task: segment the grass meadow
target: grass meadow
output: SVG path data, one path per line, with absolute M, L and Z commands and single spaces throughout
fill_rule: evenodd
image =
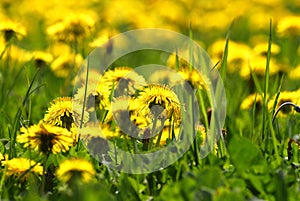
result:
M 254 201 L 265 200 L 272 201 L 300 201 L 300 34 L 300 4 L 298 0 L 252 0 L 248 1 L 230 0 L 173 0 L 163 1 L 105 0 L 77 1 L 1 0 L 0 6 L 0 200 L 89 200 L 137 200 L 146 201 L 155 200 Z M 159 28 L 171 30 L 186 35 L 202 47 L 211 58 L 213 68 L 218 70 L 223 81 L 226 94 L 226 113 L 225 122 L 219 130 L 219 138 L 215 139 L 210 131 L 211 117 L 210 91 L 205 75 L 193 70 L 193 66 L 174 54 L 151 50 L 137 51 L 124 56 L 113 62 L 105 72 L 90 71 L 88 75 L 76 76 L 87 56 L 96 48 L 105 45 L 107 52 L 112 51 L 119 44 L 105 43 L 111 38 L 124 32 L 141 28 Z M 193 143 L 182 156 L 169 166 L 149 173 L 134 174 L 118 171 L 106 164 L 122 167 L 126 160 L 120 162 L 114 148 L 119 148 L 133 154 L 154 152 L 182 139 L 189 134 L 194 136 Z M 152 77 L 155 81 L 168 80 L 168 84 L 147 84 L 147 78 L 132 70 L 147 63 L 163 65 L 180 75 L 183 80 L 189 83 L 198 100 L 196 107 L 199 111 L 201 121 L 186 130 L 180 129 L 183 113 L 191 110 L 181 103 L 183 94 L 177 94 L 172 84 L 176 82 L 176 78 L 162 71 Z M 136 129 L 124 131 L 118 126 L 127 126 L 130 121 Z M 206 157 L 199 157 L 204 147 L 211 147 Z M 125 88 L 117 84 L 122 81 L 127 83 Z M 91 86 L 83 85 L 88 77 Z M 75 84 L 75 77 L 81 84 Z

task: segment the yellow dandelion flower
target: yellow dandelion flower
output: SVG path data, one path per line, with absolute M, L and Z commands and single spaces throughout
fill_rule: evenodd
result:
M 39 124 L 30 126 L 29 128 L 21 127 L 20 131 L 23 133 L 17 136 L 17 141 L 20 143 L 24 144 L 24 147 L 28 147 L 34 150 L 38 150 L 44 154 L 64 152 L 69 150 L 69 147 L 73 145 L 74 141 L 74 135 L 69 131 L 67 129 L 51 125 L 40 122 Z
M 154 143 L 156 144 L 158 140 L 160 145 L 163 146 L 167 144 L 168 140 L 172 140 L 172 131 L 170 131 L 170 125 L 169 127 L 168 122 L 166 122 L 165 127 L 164 125 L 161 135 L 159 140 L 159 137 L 160 134 L 157 134 L 153 140 Z M 178 139 L 180 127 L 176 127 L 173 132 L 175 133 L 175 137 L 176 141 Z
M 90 43 L 89 44 L 90 47 L 95 48 L 101 46 L 107 42 L 108 42 L 109 39 L 115 35 L 118 34 L 118 31 L 114 29 L 104 28 L 106 29 L 101 30 L 101 31 L 98 35 L 100 36 L 98 37 Z
M 300 103 L 300 89 L 299 89 L 295 91 L 284 91 L 280 92 L 280 94 L 277 101 L 277 105 L 275 106 L 275 110 L 276 109 L 282 104 L 286 102 L 291 102 L 297 105 L 299 105 Z M 281 109 L 279 115 L 286 114 L 290 113 L 292 110 L 292 108 L 290 107 L 283 107 L 285 108 Z M 276 94 L 269 102 L 268 107 L 270 111 L 273 108 L 276 96 Z
M 156 85 L 157 84 L 153 84 L 145 87 L 140 91 L 138 95 L 134 100 L 132 104 L 130 104 L 130 109 L 136 111 L 143 116 L 149 116 L 152 114 L 156 118 L 159 114 L 164 114 L 166 119 L 168 119 L 172 116 L 175 121 L 180 121 L 181 117 L 180 104 L 179 100 L 177 96 L 171 89 L 166 86 Z
M 253 94 L 252 94 L 246 97 L 241 104 L 240 107 L 242 110 L 246 110 L 252 108 L 254 105 L 255 104 L 257 109 L 258 108 L 261 106 L 262 106 L 263 101 L 263 97 L 259 94 L 255 93 Z
M 131 136 L 138 135 L 142 130 L 142 128 L 144 128 L 148 127 L 151 122 L 151 120 L 146 116 L 142 116 L 136 112 L 130 109 L 130 105 L 132 104 L 133 100 L 133 98 L 124 96 L 120 96 L 122 97 L 114 98 L 111 105 L 111 109 L 108 112 L 107 117 L 107 121 L 114 120 L 118 126 L 123 132 L 127 133 L 131 133 Z
M 82 105 L 76 102 L 77 101 L 72 101 L 72 97 L 58 97 L 51 102 L 46 114 L 45 114 L 44 118 L 44 122 L 48 124 L 59 126 L 69 129 L 71 128 L 72 123 L 75 123 L 77 126 L 81 124 L 80 123 L 82 116 Z M 88 122 L 89 116 L 88 112 L 86 110 L 84 113 L 83 123 L 84 123 Z
M 277 28 L 277 33 L 281 36 L 296 35 L 296 36 L 300 34 L 300 26 L 299 22 L 300 20 L 300 16 L 286 16 L 288 17 L 284 17 L 278 21 Z
M 2 19 L 0 23 L 0 33 L 2 33 L 6 42 L 7 42 L 14 38 L 19 39 L 20 39 L 25 36 L 26 36 L 26 31 L 25 27 L 20 24 L 16 22 L 10 21 L 12 20 L 8 20 Z
M 246 45 L 245 44 L 232 41 L 230 41 L 228 45 L 228 55 L 227 59 L 228 65 L 227 64 L 228 70 L 231 73 L 239 71 L 239 69 L 243 68 L 246 66 L 247 68 L 248 60 L 252 53 L 252 50 Z M 222 60 L 224 50 L 226 41 L 224 40 L 216 40 L 210 47 L 208 51 L 211 56 L 214 63 L 216 63 Z
M 184 81 L 182 76 L 178 74 L 179 73 L 172 69 L 160 69 L 151 74 L 149 78 L 148 77 L 149 83 L 151 83 L 164 84 L 169 86 L 172 87 L 183 82 Z
M 204 126 L 199 124 L 199 125 L 196 126 L 196 135 L 198 139 L 198 141 L 201 147 L 202 146 L 205 144 L 207 137 L 206 130 Z
M 256 74 L 260 76 L 262 76 L 265 74 L 266 68 L 266 57 L 262 56 L 256 56 L 250 58 L 247 66 L 243 66 L 240 70 L 240 73 L 241 77 L 246 78 L 248 78 L 247 79 L 251 77 L 251 70 Z M 287 70 L 286 69 L 284 69 L 284 67 L 275 61 L 273 60 L 270 61 L 269 70 L 269 74 L 272 75 L 273 75 L 281 71 Z
M 180 69 L 178 73 L 187 81 L 195 88 L 200 89 L 208 90 L 207 83 L 206 85 L 207 80 L 207 78 L 205 82 L 203 74 L 202 76 L 201 73 L 194 69 L 191 70 L 187 69 Z
M 98 84 L 97 91 L 101 92 L 105 89 L 111 91 L 113 85 L 115 86 L 115 90 L 119 91 L 114 93 L 119 93 L 123 95 L 130 94 L 134 94 L 136 90 L 142 86 L 146 83 L 144 78 L 133 70 L 132 68 L 126 67 L 117 67 L 112 70 L 109 70 L 105 72 L 100 81 Z
M 256 55 L 265 56 L 267 56 L 268 50 L 268 43 L 262 42 L 264 43 L 259 43 L 254 46 L 253 50 Z M 273 43 L 272 46 L 271 51 L 271 55 L 277 55 L 280 51 L 280 47 L 276 44 Z
M 90 16 L 85 14 L 73 14 L 69 15 L 66 15 L 64 19 L 48 27 L 46 31 L 49 36 L 56 40 L 66 42 L 75 42 L 79 39 L 83 38 L 89 35 L 93 30 L 94 25 L 95 23 L 94 19 Z
M 32 58 L 34 62 L 37 67 L 42 67 L 48 65 L 53 61 L 53 57 L 52 54 L 48 53 L 49 52 L 39 51 L 35 51 L 33 52 L 32 53 Z
M 99 125 L 90 125 L 88 126 L 83 128 L 79 130 L 81 140 L 88 149 L 91 154 L 103 154 L 107 153 L 108 150 L 109 152 L 109 145 L 106 137 L 104 134 L 103 130 L 100 129 Z
M 35 161 L 25 158 L 12 158 L 14 159 L 6 160 L 1 162 L 2 166 L 6 166 L 7 168 L 6 175 L 10 177 L 12 177 L 11 176 L 16 178 L 22 175 L 25 176 L 21 179 L 23 180 L 25 180 L 29 177 L 30 173 L 33 173 L 37 175 L 42 175 L 43 173 L 43 167 L 39 164 L 41 163 L 36 163 Z
M 112 128 L 112 126 L 108 124 L 100 124 L 100 132 L 101 134 L 99 135 L 106 137 L 104 138 L 108 139 L 116 137 L 120 137 L 120 132 L 117 130 L 113 131 Z
M 81 105 L 83 105 L 84 97 L 85 93 L 86 95 L 86 109 L 89 111 L 94 111 L 97 107 L 95 106 L 99 106 L 99 109 L 108 110 L 108 106 L 110 105 L 109 100 L 110 92 L 105 90 L 97 90 L 98 83 L 94 82 L 92 82 L 88 84 L 87 89 L 85 87 L 85 85 L 79 88 L 74 96 L 74 100 L 78 102 Z
M 134 94 L 136 90 L 145 84 L 145 79 L 140 75 L 135 72 L 132 68 L 126 67 L 117 67 L 112 70 L 109 70 L 104 73 L 99 82 L 97 86 L 97 92 L 101 103 L 100 108 L 106 108 L 104 109 L 110 108 L 110 96 L 112 92 L 111 91 L 114 85 L 114 92 L 115 96 L 132 95 Z M 103 104 L 108 103 L 107 106 Z
M 174 69 L 176 69 L 177 65 L 179 65 L 180 68 L 187 68 L 188 70 L 189 66 L 189 63 L 184 59 L 178 56 L 177 57 L 176 59 L 176 54 L 171 54 L 168 59 L 166 63 L 166 65 Z M 183 56 L 185 54 L 189 55 L 186 52 L 182 52 Z M 176 60 L 178 59 L 178 64 L 177 61 Z
M 60 164 L 57 170 L 55 176 L 56 174 L 57 179 L 61 181 L 62 182 L 67 182 L 76 177 L 86 183 L 90 181 L 95 175 L 96 173 L 94 168 L 92 164 L 88 161 L 84 159 L 76 158 L 72 158 L 64 161 Z
M 0 161 L 5 160 L 5 156 L 1 153 L 0 154 Z
M 290 79 L 291 79 L 295 80 L 300 79 L 300 65 L 298 65 L 298 66 L 291 70 L 290 71 L 288 75 Z
M 51 63 L 50 67 L 54 73 L 57 77 L 61 77 L 65 78 L 68 76 L 70 76 L 71 71 L 77 71 L 83 60 L 82 56 L 79 54 L 75 55 L 68 53 L 66 53 L 61 55 L 57 58 Z

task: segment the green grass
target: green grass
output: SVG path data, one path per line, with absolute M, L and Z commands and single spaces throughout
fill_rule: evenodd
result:
M 47 178 L 32 177 L 27 183 L 22 183 L 20 178 L 5 178 L 6 167 L 1 165 L 0 176 L 0 200 L 119 200 L 170 200 L 174 201 L 197 200 L 213 201 L 250 200 L 260 199 L 273 201 L 300 200 L 300 146 L 297 140 L 291 140 L 294 136 L 299 136 L 300 122 L 298 113 L 290 113 L 284 117 L 278 116 L 272 121 L 273 116 L 276 110 L 275 106 L 281 91 L 288 89 L 299 89 L 299 83 L 291 81 L 284 73 L 280 74 L 270 75 L 271 49 L 273 41 L 278 39 L 273 34 L 273 26 L 270 20 L 268 40 L 265 75 L 263 77 L 252 72 L 250 80 L 245 80 L 236 73 L 227 73 L 227 58 L 230 51 L 231 34 L 236 31 L 235 26 L 240 21 L 235 21 L 229 28 L 224 47 L 223 59 L 219 63 L 219 71 L 224 83 L 227 100 L 227 110 L 223 136 L 217 142 L 218 148 L 202 159 L 198 158 L 197 140 L 182 157 L 173 164 L 164 169 L 147 174 L 127 174 L 110 169 L 100 163 L 90 155 L 81 142 L 67 152 L 52 155 L 45 159 L 37 153 L 21 146 L 16 140 L 20 127 L 35 124 L 43 117 L 50 103 L 54 98 L 64 95 L 71 95 L 71 91 L 62 94 L 65 84 L 65 80 L 55 76 L 48 67 L 38 69 L 32 61 L 22 62 L 17 62 L 0 57 L 0 117 L 0 151 L 3 155 L 7 154 L 9 158 L 24 156 L 40 162 L 44 160 L 44 165 L 53 173 L 62 161 L 70 157 L 77 157 L 84 158 L 92 162 L 97 172 L 95 177 L 90 183 L 86 184 L 78 180 L 65 184 L 58 181 L 55 176 L 51 179 Z M 146 50 L 132 53 L 116 61 L 112 66 L 127 65 L 137 66 L 152 63 L 164 64 L 166 56 L 163 52 Z M 254 106 L 248 110 L 241 110 L 240 105 L 246 96 L 255 91 L 263 97 L 263 106 Z M 206 110 L 209 106 L 203 100 L 210 99 L 197 92 L 200 103 L 200 110 L 204 117 L 204 125 L 208 127 Z M 125 149 L 130 149 L 133 145 L 123 139 L 117 139 L 115 144 Z M 277 95 L 273 109 L 269 111 L 268 104 L 270 95 Z M 195 36 L 190 29 L 190 37 Z M 45 193 L 44 188 L 52 189 Z M 177 69 L 179 60 L 176 56 Z M 246 35 L 241 38 L 246 40 Z M 288 51 L 286 47 L 282 51 Z M 91 75 L 86 74 L 86 78 Z

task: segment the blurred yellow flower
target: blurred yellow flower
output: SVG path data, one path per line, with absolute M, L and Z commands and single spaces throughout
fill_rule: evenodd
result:
M 244 78 L 249 79 L 251 76 L 251 70 L 256 74 L 260 76 L 261 76 L 265 75 L 266 67 L 266 57 L 262 56 L 254 56 L 249 59 L 248 66 L 244 66 L 244 67 L 240 69 L 240 76 Z M 270 60 L 269 69 L 269 75 L 273 75 L 281 71 L 281 72 L 286 70 L 283 66 L 279 64 L 273 59 Z
M 293 35 L 298 36 L 300 33 L 300 26 L 299 22 L 300 20 L 300 16 L 287 16 L 282 18 L 278 21 L 277 28 L 277 33 L 281 36 L 286 36 Z
M 4 35 L 3 36 L 6 42 L 10 41 L 10 40 L 15 38 L 16 39 L 20 39 L 25 36 L 26 36 L 27 33 L 25 27 L 23 26 L 19 23 L 12 21 L 8 19 L 1 19 L 0 22 L 0 33 Z
M 96 172 L 92 164 L 88 161 L 84 159 L 76 158 L 72 158 L 66 160 L 61 163 L 56 171 L 56 178 L 62 182 L 67 182 L 71 180 L 73 178 L 78 178 L 82 181 L 86 183 L 90 181 L 95 176 Z
M 252 51 L 249 46 L 245 44 L 232 41 L 229 41 L 228 46 L 227 68 L 227 71 L 230 73 L 236 72 L 240 70 L 240 69 L 248 66 L 248 60 L 252 53 Z M 212 58 L 214 64 L 215 63 L 219 62 L 222 60 L 226 41 L 224 40 L 217 40 L 210 46 L 208 51 Z
M 100 36 L 98 37 L 91 42 L 89 44 L 90 47 L 95 48 L 101 46 L 107 42 L 108 42 L 108 40 L 119 33 L 116 29 L 104 28 L 106 29 L 101 30 L 98 35 Z
M 35 51 L 33 52 L 32 53 L 32 58 L 34 62 L 37 67 L 42 67 L 47 65 L 51 65 L 49 64 L 53 61 L 53 57 L 52 54 L 48 53 L 49 52 L 39 51 Z
M 293 91 L 284 91 L 280 92 L 280 94 L 278 98 L 277 103 L 275 107 L 275 110 L 282 104 L 286 102 L 291 102 L 297 105 L 299 105 L 300 103 L 300 89 Z M 280 110 L 279 116 L 280 115 L 290 113 L 292 110 L 292 108 L 288 106 Z M 269 102 L 268 106 L 269 110 L 273 109 L 273 107 L 275 102 L 276 94 Z
M 205 144 L 207 137 L 207 135 L 206 130 L 204 126 L 199 124 L 199 125 L 196 126 L 196 136 L 198 140 L 198 143 L 201 145 L 199 146 L 203 146 Z
M 35 161 L 25 158 L 11 158 L 13 159 L 3 161 L 1 162 L 2 166 L 6 166 L 7 168 L 6 175 L 10 177 L 12 176 L 16 178 L 17 178 L 22 175 L 23 175 L 23 178 L 20 179 L 23 181 L 25 181 L 30 175 L 30 173 L 33 173 L 37 175 L 42 175 L 43 173 L 43 167 L 39 164 L 41 163 L 36 163 Z
M 293 69 L 291 69 L 288 74 L 288 75 L 290 79 L 296 80 L 300 79 L 300 65 L 298 65 L 298 66 Z
M 91 16 L 84 14 L 80 14 L 76 13 L 78 14 L 71 14 L 66 16 L 61 20 L 54 24 L 48 27 L 46 33 L 52 38 L 59 41 L 66 42 L 77 42 L 78 40 L 86 37 L 93 31 L 95 22 L 94 20 Z
M 204 76 L 199 72 L 195 69 L 190 70 L 186 68 L 181 68 L 183 69 L 179 69 L 178 73 L 187 81 L 191 84 L 193 88 L 199 89 L 208 90 L 208 88 L 207 84 L 208 80 L 204 80 Z
M 253 93 L 255 94 L 251 94 L 246 97 L 241 104 L 240 107 L 242 110 L 246 110 L 252 108 L 254 105 L 255 103 L 255 107 L 258 109 L 261 105 L 262 107 L 263 102 L 263 98 L 262 95 L 261 95 L 257 93 Z
M 57 58 L 51 63 L 50 67 L 54 73 L 57 77 L 61 77 L 65 78 L 69 76 L 71 75 L 69 74 L 75 73 L 78 69 L 83 60 L 81 55 L 80 54 L 74 55 L 67 53 L 61 55 Z M 72 72 L 73 71 L 75 72 Z
M 51 153 L 58 153 L 68 151 L 70 146 L 72 146 L 74 142 L 74 136 L 71 132 L 64 128 L 59 127 L 43 123 L 44 122 L 39 122 L 39 124 L 33 125 L 28 128 L 22 127 L 21 126 L 20 132 L 21 130 L 21 134 L 17 136 L 17 141 L 20 143 L 24 144 L 24 147 L 28 147 L 34 150 L 38 150 L 43 153 L 47 155 Z
M 268 51 L 268 43 L 266 42 L 262 42 L 264 43 L 259 43 L 255 45 L 253 49 L 255 55 L 256 53 L 256 55 L 265 56 L 266 58 Z M 277 55 L 280 51 L 280 47 L 276 44 L 272 43 L 271 50 L 271 54 L 272 56 Z

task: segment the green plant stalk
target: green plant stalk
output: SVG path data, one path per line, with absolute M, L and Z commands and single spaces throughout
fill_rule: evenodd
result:
M 257 96 L 255 96 L 254 104 L 255 103 L 253 106 L 252 111 L 252 119 L 251 132 L 251 136 L 253 142 L 254 134 L 255 121 L 256 113 L 256 106 Z
M 85 110 L 86 104 L 87 89 L 88 85 L 89 73 L 89 57 L 87 57 L 87 65 L 85 85 L 84 94 L 84 99 L 82 107 L 82 110 L 80 124 L 80 129 L 82 128 L 83 124 Z M 78 137 L 78 139 L 76 149 L 77 152 L 79 150 L 80 134 L 79 132 Z
M 279 144 L 276 137 L 274 129 L 271 118 L 268 118 L 268 122 L 270 126 L 272 140 L 274 149 L 274 153 L 276 158 L 276 160 L 279 164 L 280 160 L 280 156 L 277 145 Z
M 271 54 L 272 36 L 272 20 L 270 20 L 270 29 L 268 45 L 267 59 L 266 64 L 265 80 L 264 84 L 263 105 L 263 110 L 262 135 L 262 141 L 266 138 L 268 137 L 266 133 L 266 123 L 268 116 L 267 96 L 267 95 L 269 88 L 269 69 Z M 268 141 L 269 140 L 265 141 L 268 142 Z
M 16 141 L 17 131 L 19 127 L 21 115 L 22 115 L 22 107 L 23 109 L 30 96 L 37 88 L 31 91 L 31 90 L 39 72 L 39 69 L 35 74 L 28 88 L 24 98 L 22 102 L 22 104 L 18 109 L 17 113 L 15 116 L 13 124 L 13 127 L 11 131 L 9 131 L 10 135 L 10 143 L 9 158 L 12 158 L 15 150 L 13 148 Z
M 46 176 L 47 170 L 46 165 L 48 157 L 48 153 L 47 156 L 44 158 L 43 163 L 43 169 L 42 182 L 40 190 L 40 194 L 43 195 L 45 193 L 47 192 L 45 192 L 46 186 Z
M 195 131 L 196 125 L 195 125 L 194 108 L 194 96 L 191 96 L 189 100 L 191 106 L 190 110 L 191 112 L 190 116 L 191 114 L 192 120 L 192 128 L 193 140 L 194 138 L 193 143 L 193 148 L 194 146 L 193 154 L 195 161 L 195 165 L 198 166 L 199 164 L 199 147 L 197 138 L 196 134 L 197 134 Z M 203 102 L 204 101 L 199 101 L 203 104 L 201 105 L 204 105 Z M 207 113 L 205 112 L 204 112 L 205 114 Z M 196 92 L 197 94 L 197 91 Z M 204 109 L 205 111 L 205 108 Z
M 156 126 L 158 118 L 157 115 L 154 117 L 154 119 L 151 131 L 151 135 L 149 139 L 148 149 L 149 151 L 152 147 L 153 143 L 153 138 L 156 133 Z
M 2 176 L 0 182 L 0 199 L 2 197 L 3 189 L 4 189 L 3 186 L 5 180 L 6 170 L 7 172 L 7 167 L 6 165 L 3 172 L 2 170 Z

